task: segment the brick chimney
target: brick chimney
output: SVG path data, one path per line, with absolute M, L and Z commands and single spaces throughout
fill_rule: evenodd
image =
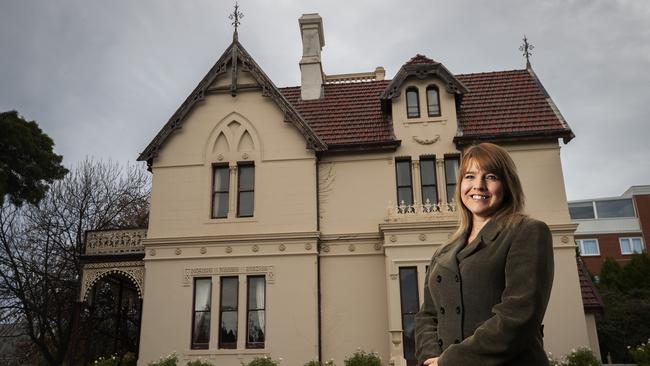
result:
M 304 100 L 312 100 L 321 99 L 323 92 L 324 74 L 322 69 L 321 60 L 321 49 L 325 45 L 322 18 L 316 13 L 312 14 L 303 14 L 299 19 L 303 48 L 303 54 L 299 63 L 301 71 L 301 98 Z

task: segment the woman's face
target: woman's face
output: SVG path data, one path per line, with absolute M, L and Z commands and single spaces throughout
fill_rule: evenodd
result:
M 484 171 L 477 165 L 475 161 L 471 161 L 468 169 L 462 177 L 460 189 L 462 204 L 473 214 L 473 218 L 488 219 L 499 209 L 503 201 L 504 191 L 502 182 L 500 177 L 493 173 Z

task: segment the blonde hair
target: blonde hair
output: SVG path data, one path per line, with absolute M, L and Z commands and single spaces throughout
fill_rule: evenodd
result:
M 472 214 L 462 202 L 461 197 L 461 182 L 465 174 L 472 164 L 476 163 L 481 170 L 498 175 L 503 185 L 503 201 L 491 219 L 496 221 L 501 228 L 510 227 L 520 223 L 525 216 L 523 212 L 525 201 L 524 195 L 515 164 L 510 156 L 503 148 L 491 143 L 482 143 L 468 147 L 463 154 L 460 164 L 454 198 L 456 202 L 460 218 L 460 226 L 448 242 L 452 242 L 471 230 L 472 226 Z

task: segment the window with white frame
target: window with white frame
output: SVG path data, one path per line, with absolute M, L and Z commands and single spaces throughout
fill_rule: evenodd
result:
M 579 248 L 580 254 L 583 256 L 600 256 L 599 248 L 598 239 L 577 239 L 576 242 Z
M 622 255 L 628 255 L 637 253 L 641 253 L 645 250 L 642 238 L 640 237 L 628 237 L 624 238 L 619 238 L 620 247 Z

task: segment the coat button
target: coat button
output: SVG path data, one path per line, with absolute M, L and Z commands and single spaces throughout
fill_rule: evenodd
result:
M 440 313 L 443 314 L 445 313 L 445 308 L 444 307 L 440 307 Z
M 440 283 L 442 279 L 443 278 L 439 275 L 437 275 L 436 280 L 439 284 Z
M 460 306 L 457 306 L 456 309 L 456 314 L 460 314 L 461 313 L 461 309 Z
M 459 276 L 457 275 L 455 275 L 455 282 L 459 282 Z
M 438 344 L 441 348 L 443 346 L 443 342 L 440 338 L 438 341 Z

